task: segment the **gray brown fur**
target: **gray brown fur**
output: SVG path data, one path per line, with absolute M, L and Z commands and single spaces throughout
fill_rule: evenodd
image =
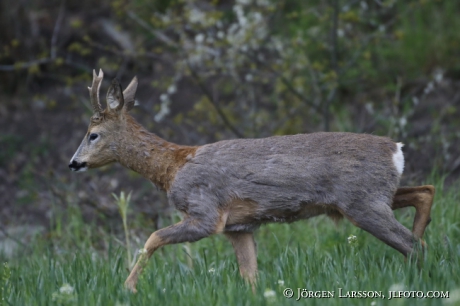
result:
M 118 82 L 114 81 L 108 93 L 109 106 L 103 112 L 98 101 L 99 94 L 90 89 L 95 114 L 92 119 L 87 134 L 68 167 L 76 171 L 98 167 L 116 161 L 141 174 L 166 191 L 170 203 L 184 213 L 184 219 L 179 223 L 154 232 L 145 244 L 146 255 L 142 255 L 125 283 L 134 292 L 138 277 L 146 261 L 158 247 L 173 243 L 192 242 L 217 233 L 224 233 L 232 243 L 240 266 L 241 275 L 254 284 L 257 271 L 256 253 L 253 231 L 262 224 L 269 222 L 291 222 L 324 214 L 336 218 L 344 216 L 353 223 L 399 251 L 406 256 L 413 252 L 415 240 L 421 238 L 429 222 L 434 190 L 433 186 L 410 187 L 398 189 L 400 175 L 393 160 L 393 155 L 398 149 L 395 143 L 388 138 L 364 134 L 342 133 L 318 133 L 271 137 L 260 139 L 241 139 L 222 141 L 197 147 L 180 146 L 166 141 L 142 128 L 128 113 L 133 103 L 138 80 L 134 79 L 123 94 Z M 395 219 L 392 210 L 413 205 L 417 209 L 412 233 Z M 101 71 L 99 75 L 94 74 L 93 88 L 98 87 L 103 76 Z M 91 141 L 92 134 L 98 136 Z
M 389 208 L 399 182 L 399 176 L 392 160 L 397 145 L 387 138 L 363 134 L 341 133 L 315 133 L 289 136 L 277 136 L 260 139 L 240 139 L 223 141 L 202 146 L 177 173 L 168 195 L 170 201 L 177 209 L 189 214 L 209 216 L 210 211 L 217 215 L 219 210 L 228 210 L 230 219 L 232 214 L 232 201 L 236 200 L 250 201 L 257 204 L 252 215 L 244 222 L 227 223 L 225 231 L 252 231 L 259 225 L 266 222 L 289 222 L 314 216 L 321 213 L 347 211 L 354 207 L 373 202 L 385 203 Z M 202 229 L 211 233 L 213 229 Z

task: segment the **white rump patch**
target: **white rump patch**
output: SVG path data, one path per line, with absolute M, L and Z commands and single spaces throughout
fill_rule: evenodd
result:
M 400 175 L 403 173 L 404 167 L 404 158 L 403 153 L 401 149 L 404 145 L 403 143 L 397 143 L 397 150 L 393 155 L 393 162 L 397 170 Z

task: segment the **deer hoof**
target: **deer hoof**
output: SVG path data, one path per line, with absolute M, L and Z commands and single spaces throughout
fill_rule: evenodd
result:
M 124 286 L 125 284 L 125 288 L 126 288 L 130 291 L 132 292 L 130 293 L 137 293 L 136 284 L 136 283 L 131 280 L 127 279 L 129 280 L 126 280 Z

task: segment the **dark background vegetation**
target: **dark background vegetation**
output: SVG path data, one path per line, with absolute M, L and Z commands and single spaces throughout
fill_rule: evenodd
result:
M 140 176 L 116 164 L 81 174 L 70 173 L 67 164 L 85 134 L 91 113 L 86 86 L 91 85 L 92 69 L 103 68 L 106 78 L 100 94 L 104 97 L 110 80 L 116 76 L 126 86 L 135 74 L 140 81 L 137 97 L 138 106 L 131 112 L 145 127 L 167 140 L 181 144 L 198 145 L 224 139 L 327 131 L 346 131 L 389 136 L 405 143 L 406 168 L 402 184 L 424 184 L 430 172 L 446 173 L 448 182 L 457 179 L 460 173 L 459 143 L 460 125 L 460 2 L 452 0 L 362 0 L 299 1 L 295 0 L 237 0 L 189 1 L 183 0 L 87 1 L 1 0 L 0 8 L 0 222 L 2 231 L 19 224 L 42 225 L 50 235 L 58 235 L 63 222 L 70 223 L 74 214 L 118 232 L 121 224 L 118 209 L 111 194 L 132 191 L 131 222 L 134 231 L 145 219 L 150 233 L 170 211 L 165 195 Z

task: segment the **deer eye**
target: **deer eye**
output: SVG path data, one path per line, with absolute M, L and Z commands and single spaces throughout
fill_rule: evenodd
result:
M 93 141 L 98 138 L 98 134 L 93 133 L 89 135 L 89 140 L 92 141 Z

